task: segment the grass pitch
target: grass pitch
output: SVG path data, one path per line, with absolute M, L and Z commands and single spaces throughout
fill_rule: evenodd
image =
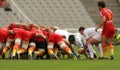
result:
M 120 46 L 115 46 L 115 59 L 113 60 L 98 60 L 100 59 L 88 60 L 84 59 L 80 60 L 2 60 L 0 57 L 0 70 L 119 70 L 120 64 Z

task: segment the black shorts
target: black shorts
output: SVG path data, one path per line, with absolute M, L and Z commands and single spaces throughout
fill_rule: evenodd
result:
M 30 42 L 34 42 L 36 45 L 36 49 L 46 49 L 47 47 L 47 41 L 46 40 L 39 42 L 35 41 L 31 39 Z

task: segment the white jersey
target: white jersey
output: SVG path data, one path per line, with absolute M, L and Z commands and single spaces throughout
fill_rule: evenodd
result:
M 74 45 L 78 46 L 78 48 L 83 48 L 86 43 L 86 40 L 84 36 L 79 33 L 75 33 L 74 36 L 75 34 L 75 40 Z
M 66 30 L 61 30 L 59 29 L 57 30 L 53 33 L 61 35 L 66 35 L 70 33 Z
M 97 34 L 92 37 L 93 38 L 100 42 L 101 40 L 101 36 L 102 30 L 101 28 L 98 32 L 97 30 Z
M 86 30 L 85 28 L 83 35 L 84 35 L 86 39 L 90 38 L 96 35 L 96 33 L 97 35 L 98 33 L 101 38 L 100 34 L 101 35 L 102 29 L 98 29 L 97 33 L 95 30 L 95 28 L 87 28 Z
M 68 37 L 70 33 L 66 30 L 61 30 L 59 29 L 57 30 L 53 33 L 61 35 L 66 37 L 66 41 L 68 41 Z

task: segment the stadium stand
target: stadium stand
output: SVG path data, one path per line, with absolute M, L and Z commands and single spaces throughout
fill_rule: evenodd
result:
M 97 25 L 99 21 L 99 11 L 97 5 L 98 0 L 81 0 L 81 1 L 84 5 L 91 17 L 94 21 Z M 120 18 L 119 20 L 120 16 L 120 12 L 119 14 L 120 8 L 120 7 L 118 3 L 117 4 L 117 0 L 103 0 L 106 1 L 107 7 L 111 9 L 113 12 L 114 19 L 115 25 L 118 29 L 120 26 Z M 94 10 L 95 10 L 95 11 L 94 12 Z
M 120 6 L 120 0 L 117 0 L 117 1 Z
M 2 9 L 0 9 L 0 15 L 1 27 L 6 25 L 12 22 L 12 21 L 32 23 L 32 22 L 40 25 L 44 25 L 51 26 L 51 25 L 58 26 L 60 28 L 69 30 L 73 32 L 78 30 L 77 29 L 81 26 L 85 26 L 86 28 L 88 27 L 92 27 L 96 26 L 96 25 L 99 21 L 99 13 L 97 5 L 97 1 L 99 0 L 10 0 L 12 1 L 17 5 L 17 9 L 16 6 L 12 3 L 11 3 L 13 8 L 13 12 L 6 12 Z M 115 0 L 106 0 L 107 3 L 109 8 L 113 11 L 115 19 L 114 18 L 116 27 L 120 27 L 119 23 L 120 23 L 119 17 L 120 19 L 120 12 L 119 14 L 120 8 Z
M 83 26 L 87 27 L 91 27 L 95 26 L 95 24 L 91 18 L 90 17 L 80 0 L 13 0 L 17 5 L 27 16 L 28 17 L 35 23 L 45 25 L 54 25 L 64 29 L 70 29 L 70 28 L 74 30 L 74 29 L 78 29 L 78 27 Z M 2 23 L 6 23 L 6 22 L 2 22 Z M 9 22 L 7 22 L 7 23 L 11 23 Z

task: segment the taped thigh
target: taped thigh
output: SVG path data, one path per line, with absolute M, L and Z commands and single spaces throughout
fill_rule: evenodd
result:
M 15 44 L 21 45 L 21 41 L 23 41 L 19 38 L 18 38 L 16 39 L 15 40 Z
M 25 49 L 25 51 L 28 47 L 28 45 L 29 43 L 22 42 L 22 43 L 21 47 Z
M 62 50 L 65 46 L 66 48 L 66 45 L 64 41 L 59 42 L 58 44 Z
M 0 43 L 0 49 L 4 48 L 3 47 L 3 44 L 5 43 Z
M 101 35 L 99 34 L 95 34 L 97 35 L 93 36 L 93 38 L 100 42 L 101 40 Z
M 38 49 L 38 51 L 45 52 L 45 49 Z
M 36 46 L 35 42 L 30 42 L 29 46 L 31 46 L 36 47 Z
M 6 47 L 10 47 L 10 46 L 13 41 L 12 39 L 8 39 L 6 43 Z
M 50 44 L 46 47 L 49 49 L 53 49 L 54 45 L 52 44 Z

